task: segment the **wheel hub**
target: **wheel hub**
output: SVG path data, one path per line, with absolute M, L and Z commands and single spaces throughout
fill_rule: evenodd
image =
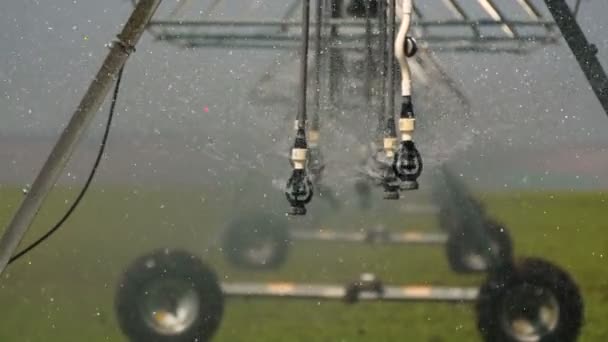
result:
M 200 313 L 199 300 L 199 296 L 187 281 L 183 280 L 167 279 L 163 279 L 147 287 L 143 293 L 139 305 L 139 311 L 147 325 L 156 332 L 163 335 L 178 335 L 189 329 L 197 319 Z
M 269 237 L 257 237 L 251 240 L 249 245 L 245 249 L 244 253 L 248 260 L 252 261 L 253 263 L 261 265 L 265 265 L 272 257 L 277 247 L 275 242 Z
M 559 306 L 557 300 L 551 291 L 543 287 L 527 284 L 515 288 L 506 295 L 502 304 L 502 325 L 506 332 L 517 341 L 526 342 L 537 342 L 554 331 L 558 325 L 560 313 Z
M 470 269 L 480 271 L 484 271 L 489 269 L 490 264 L 490 260 L 487 260 L 490 256 L 495 259 L 499 257 L 501 252 L 500 249 L 500 245 L 496 240 L 490 241 L 490 246 L 485 256 L 483 252 L 471 250 L 466 254 L 464 256 L 464 262 L 468 265 Z

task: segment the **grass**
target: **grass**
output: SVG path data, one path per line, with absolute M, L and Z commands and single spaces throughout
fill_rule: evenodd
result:
M 147 192 L 107 189 L 92 191 L 66 226 L 46 244 L 9 268 L 0 281 L 0 306 L 5 310 L 0 326 L 0 341 L 39 342 L 77 342 L 126 341 L 119 330 L 113 312 L 113 299 L 116 280 L 122 271 L 134 258 L 159 247 L 180 247 L 197 253 L 210 263 L 226 281 L 251 280 L 283 280 L 312 282 L 345 283 L 365 271 L 377 273 L 386 283 L 402 284 L 478 285 L 483 276 L 465 276 L 454 274 L 448 269 L 443 250 L 437 247 L 370 246 L 333 243 L 296 243 L 285 266 L 276 272 L 245 272 L 233 269 L 223 261 L 221 253 L 210 244 L 231 214 L 224 205 L 225 199 L 205 197 L 194 191 Z M 222 325 L 214 341 L 390 341 L 403 340 L 437 342 L 444 341 L 479 341 L 475 325 L 475 314 L 471 304 L 417 303 L 364 303 L 351 305 L 335 302 L 272 300 L 242 300 L 230 299 Z M 514 239 L 516 256 L 540 256 L 558 264 L 572 274 L 581 288 L 586 304 L 586 322 L 580 341 L 607 341 L 608 328 L 604 323 L 608 313 L 608 225 L 606 219 L 608 195 L 597 193 L 543 193 L 483 194 L 483 199 L 491 213 L 507 224 Z M 56 220 L 57 214 L 64 211 L 73 195 L 70 191 L 58 190 L 51 196 L 28 238 L 37 236 Z M 16 189 L 0 188 L 0 226 L 6 224 L 22 197 Z M 346 210 L 337 216 L 329 216 L 322 222 L 335 225 L 341 219 L 348 218 L 353 227 L 369 223 L 365 213 Z M 409 219 L 422 230 L 434 228 L 436 222 L 429 216 Z M 392 214 L 386 224 L 392 228 L 401 228 L 401 218 Z

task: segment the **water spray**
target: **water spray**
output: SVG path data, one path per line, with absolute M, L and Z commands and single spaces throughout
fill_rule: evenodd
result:
M 400 198 L 399 193 L 400 183 L 396 173 L 395 173 L 391 163 L 395 158 L 395 146 L 397 139 L 395 132 L 395 121 L 393 117 L 390 117 L 386 119 L 387 125 L 384 133 L 383 144 L 383 154 L 380 155 L 381 159 L 379 161 L 382 167 L 382 185 L 384 189 L 384 198 L 390 200 L 395 200 Z
M 321 97 L 321 83 L 320 79 L 322 38 L 323 16 L 323 0 L 316 0 L 316 22 L 315 35 L 314 58 L 315 67 L 314 70 L 314 77 L 313 110 L 310 130 L 308 134 L 309 158 L 308 167 L 311 175 L 312 181 L 315 187 L 319 187 L 323 172 L 325 168 L 325 162 L 319 145 L 320 133 L 320 117 L 319 117 Z
M 385 193 L 383 198 L 391 200 L 399 199 L 399 180 L 394 168 L 395 150 L 397 139 L 395 121 L 393 113 L 395 100 L 395 94 L 394 90 L 395 82 L 395 75 L 394 71 L 395 57 L 393 41 L 395 41 L 395 24 L 396 0 L 388 0 L 388 19 L 386 23 L 386 29 L 388 30 L 386 46 L 389 49 L 385 55 L 385 67 L 387 71 L 385 78 L 387 84 L 386 91 L 386 100 L 384 115 L 385 128 L 383 136 L 383 158 L 379 161 L 383 164 L 382 171 L 382 183 Z
M 394 30 L 389 38 L 389 33 L 391 26 L 394 28 L 394 16 L 395 12 L 394 7 L 394 0 L 387 4 L 387 1 L 379 1 L 377 4 L 377 11 L 379 34 L 379 44 L 381 52 L 380 67 L 380 78 L 382 81 L 379 86 L 378 93 L 382 95 L 379 98 L 377 132 L 377 138 L 379 142 L 379 147 L 373 150 L 370 158 L 372 171 L 379 181 L 376 183 L 384 188 L 384 199 L 398 199 L 400 182 L 394 171 L 393 165 L 395 156 L 395 148 L 397 140 L 395 122 L 392 111 L 394 107 L 394 95 L 390 96 L 394 91 L 394 74 L 390 66 L 394 65 L 395 61 L 392 44 L 387 43 L 394 41 Z M 367 12 L 370 16 L 373 15 L 371 8 L 367 8 Z M 392 13 L 393 19 L 389 20 Z M 393 10 L 389 10 L 392 4 Z
M 299 108 L 296 121 L 297 130 L 294 145 L 291 152 L 291 160 L 293 168 L 292 174 L 287 182 L 285 195 L 291 207 L 290 215 L 306 215 L 306 205 L 311 201 L 313 196 L 313 185 L 306 171 L 308 156 L 308 146 L 306 132 L 307 115 L 306 110 L 307 91 L 308 53 L 309 48 L 308 44 L 310 20 L 310 0 L 304 0 L 302 14 L 302 44 L 301 51 Z

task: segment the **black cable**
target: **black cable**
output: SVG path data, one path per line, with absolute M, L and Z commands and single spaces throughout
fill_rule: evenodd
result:
M 387 20 L 386 11 L 387 7 L 385 1 L 378 1 L 379 22 L 378 25 L 379 25 L 380 35 L 379 35 L 381 55 L 380 64 L 380 71 L 382 80 L 379 91 L 380 95 L 378 121 L 378 126 L 377 130 L 380 141 L 383 137 L 384 132 L 386 129 L 386 86 L 388 67 L 388 60 L 387 43 L 388 39 L 387 34 Z
M 390 120 L 394 121 L 395 99 L 395 50 L 396 20 L 396 0 L 389 0 L 388 5 L 388 19 L 387 23 L 388 29 L 388 48 L 387 77 L 388 86 L 387 87 L 387 99 L 385 117 L 387 128 L 391 137 L 396 137 L 396 131 L 394 123 L 391 127 Z
M 115 112 L 115 108 L 122 78 L 124 66 L 119 71 L 112 97 L 107 121 L 104 133 L 97 156 L 91 171 L 82 189 L 70 207 L 60 220 L 46 233 L 38 239 L 12 257 L 9 261 L 10 264 L 19 259 L 52 236 L 66 222 L 76 209 L 87 192 L 97 171 L 106 148 L 112 122 Z
M 300 94 L 299 92 L 300 100 L 297 120 L 298 118 L 298 129 L 305 129 L 307 117 L 307 93 L 308 71 L 309 36 L 310 18 L 310 0 L 303 0 L 302 24 L 303 22 L 302 31 L 302 39 L 300 69 Z
M 372 83 L 373 56 L 372 38 L 371 7 L 371 0 L 367 0 L 365 4 L 365 44 L 366 48 L 365 83 L 365 98 L 367 106 L 371 105 L 372 91 L 373 90 Z
M 313 185 L 306 172 L 306 166 L 308 150 L 306 133 L 307 115 L 307 83 L 309 42 L 310 12 L 310 0 L 304 0 L 302 3 L 303 8 L 302 15 L 302 44 L 300 72 L 300 86 L 299 93 L 300 101 L 297 116 L 297 130 L 291 158 L 293 169 L 292 175 L 287 182 L 285 195 L 291 206 L 291 215 L 306 215 L 306 210 L 305 205 L 309 203 L 313 196 Z
M 316 0 L 316 20 L 315 43 L 314 50 L 315 48 L 314 60 L 315 64 L 314 79 L 314 96 L 313 103 L 314 105 L 311 122 L 311 129 L 314 131 L 319 131 L 320 127 L 320 119 L 319 115 L 321 96 L 321 83 L 320 79 L 322 38 L 323 18 L 323 9 L 324 7 L 323 0 Z

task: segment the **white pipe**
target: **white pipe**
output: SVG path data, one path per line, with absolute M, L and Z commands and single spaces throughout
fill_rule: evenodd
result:
M 402 96 L 411 96 L 412 90 L 411 74 L 405 51 L 405 43 L 411 24 L 411 20 L 413 5 L 413 0 L 399 0 L 397 3 L 397 15 L 401 21 L 400 27 L 395 42 L 395 55 L 400 65 L 401 73 Z
M 395 56 L 400 65 L 401 75 L 401 80 L 402 96 L 412 96 L 412 77 L 405 50 L 405 45 L 408 33 L 411 25 L 411 21 L 413 6 L 413 0 L 399 0 L 397 3 L 397 15 L 401 21 L 400 27 L 394 43 L 395 45 Z M 399 120 L 399 129 L 401 136 L 401 141 L 410 141 L 413 139 L 413 135 L 415 128 L 415 118 L 405 118 L 401 117 Z

